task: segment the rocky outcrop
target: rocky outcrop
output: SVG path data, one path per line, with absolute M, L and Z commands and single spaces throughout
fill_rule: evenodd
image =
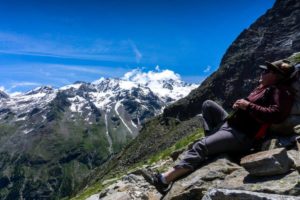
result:
M 133 174 L 129 174 L 129 175 L 124 176 L 121 180 L 114 184 L 110 186 L 105 190 L 98 195 L 100 200 L 135 200 L 139 199 L 150 200 L 158 200 L 163 196 L 159 193 L 158 193 L 154 187 L 145 181 L 145 180 L 142 176 Z
M 227 50 L 222 59 L 219 69 L 203 82 L 200 87 L 190 93 L 187 97 L 180 100 L 165 109 L 164 114 L 165 117 L 177 117 L 183 120 L 200 113 L 202 103 L 207 99 L 212 99 L 222 104 L 226 108 L 230 109 L 233 102 L 238 98 L 247 96 L 257 83 L 259 71 L 257 66 L 265 61 L 273 61 L 279 59 L 285 58 L 296 52 L 300 52 L 300 1 L 296 0 L 277 0 L 272 9 L 269 10 L 247 29 L 242 32 Z
M 217 187 L 224 178 L 229 175 L 235 171 L 242 168 L 225 157 L 221 158 L 214 160 L 201 168 L 197 170 L 188 176 L 175 182 L 171 189 L 165 197 L 164 200 L 169 200 L 190 199 L 201 199 L 207 190 Z
M 283 195 L 276 195 L 263 193 L 251 192 L 240 190 L 236 190 L 218 189 L 212 189 L 201 199 L 204 200 L 242 200 L 240 199 L 247 200 L 299 200 L 300 198 L 300 197 L 289 196 Z
M 279 199 L 294 200 L 299 199 L 300 191 L 300 175 L 295 166 L 299 155 L 299 151 L 293 150 L 289 150 L 287 154 L 294 162 L 294 168 L 290 168 L 284 174 L 271 176 L 266 170 L 264 177 L 261 172 L 260 177 L 250 175 L 246 169 L 234 162 L 226 155 L 222 155 L 205 163 L 197 170 L 185 177 L 174 182 L 169 192 L 164 196 L 160 195 L 155 188 L 145 181 L 139 170 L 125 176 L 115 183 L 111 185 L 100 193 L 90 197 L 89 200 L 94 200 L 98 199 L 105 200 L 156 200 L 160 199 L 165 200 L 222 200 L 247 199 L 251 200 L 262 199 Z M 278 155 L 285 151 L 281 148 L 262 152 L 266 155 Z M 252 170 L 259 169 L 266 163 L 256 163 L 257 165 Z M 161 161 L 159 165 L 147 166 L 154 170 L 161 166 Z M 276 168 L 276 162 L 270 162 L 274 165 L 269 164 L 269 169 Z M 170 159 L 169 162 L 164 162 L 170 164 Z
M 248 171 L 250 175 L 257 176 L 267 176 L 283 174 L 287 173 L 289 171 L 292 164 L 292 160 L 288 157 L 286 150 L 283 148 L 279 148 L 271 150 L 259 152 L 254 154 L 249 155 L 241 159 L 241 165 Z

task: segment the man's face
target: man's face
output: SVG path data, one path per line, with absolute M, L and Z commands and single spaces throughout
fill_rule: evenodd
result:
M 274 84 L 278 81 L 278 77 L 276 73 L 270 70 L 263 70 L 263 72 L 261 74 L 259 82 L 264 86 L 266 86 Z

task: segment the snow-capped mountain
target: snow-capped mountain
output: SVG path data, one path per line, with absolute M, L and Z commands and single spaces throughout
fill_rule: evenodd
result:
M 122 126 L 125 131 L 129 133 L 131 137 L 135 137 L 138 133 L 138 131 L 144 121 L 162 112 L 164 107 L 177 100 L 185 96 L 198 85 L 184 83 L 177 74 L 168 70 L 158 73 L 153 72 L 143 73 L 138 70 L 134 70 L 125 74 L 123 78 L 119 79 L 107 78 L 102 78 L 91 83 L 79 82 L 56 89 L 49 86 L 40 87 L 25 93 L 10 96 L 1 91 L 0 106 L 0 122 L 13 123 L 18 123 L 18 132 L 27 133 L 38 131 L 38 127 L 44 127 L 57 117 L 57 111 L 62 112 L 67 121 L 71 121 L 75 122 L 80 119 L 86 125 L 96 124 L 101 121 L 105 123 L 108 139 L 110 134 L 110 129 L 116 129 L 117 126 Z

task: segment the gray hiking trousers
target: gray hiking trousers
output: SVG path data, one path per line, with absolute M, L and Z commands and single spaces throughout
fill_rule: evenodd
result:
M 179 163 L 174 166 L 174 168 L 188 168 L 194 170 L 200 166 L 206 159 L 215 155 L 222 153 L 239 152 L 246 151 L 250 149 L 253 141 L 244 134 L 235 130 L 226 123 L 228 122 L 224 122 L 226 117 L 228 116 L 227 112 L 219 105 L 213 101 L 207 100 L 202 104 L 203 127 L 205 131 L 206 136 L 195 143 L 191 149 L 185 152 L 183 159 L 180 160 Z

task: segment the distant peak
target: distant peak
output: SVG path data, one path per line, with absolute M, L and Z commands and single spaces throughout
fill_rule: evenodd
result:
M 25 93 L 25 95 L 31 95 L 39 93 L 50 93 L 54 90 L 52 86 L 46 85 L 48 86 L 41 86 L 29 91 L 30 92 Z
M 5 92 L 0 90 L 0 99 L 5 99 L 9 98 L 9 95 L 5 93 Z
M 182 81 L 180 75 L 168 69 L 164 70 L 160 70 L 159 66 L 157 66 L 154 71 L 143 72 L 141 69 L 135 69 L 128 72 L 124 74 L 124 75 L 121 79 L 117 78 L 103 78 L 103 77 L 98 80 L 94 81 L 92 84 L 96 86 L 98 90 L 104 92 L 111 91 L 130 90 L 136 88 L 147 88 L 157 95 L 161 98 L 170 98 L 174 100 L 182 97 L 187 95 L 191 89 L 197 88 L 197 84 L 189 84 Z
M 77 82 L 72 83 L 76 85 L 77 84 L 89 84 L 87 82 L 83 81 L 75 81 Z

